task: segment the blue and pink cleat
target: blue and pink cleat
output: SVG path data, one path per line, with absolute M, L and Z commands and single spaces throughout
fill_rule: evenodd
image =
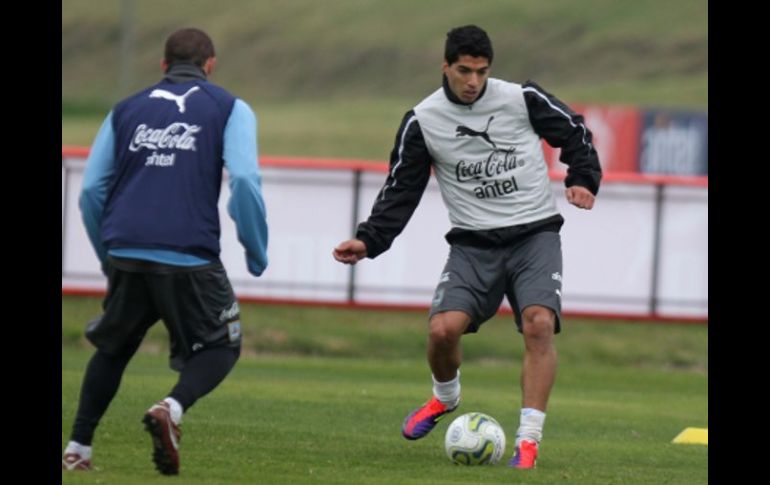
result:
M 402 427 L 402 433 L 405 438 L 411 440 L 419 439 L 427 435 L 445 415 L 455 410 L 459 404 L 459 399 L 453 407 L 448 407 L 434 396 L 422 406 L 411 412 L 406 418 Z
M 509 467 L 524 469 L 530 469 L 535 468 L 535 465 L 538 453 L 538 445 L 535 441 L 523 440 L 515 447 L 514 455 L 508 463 Z

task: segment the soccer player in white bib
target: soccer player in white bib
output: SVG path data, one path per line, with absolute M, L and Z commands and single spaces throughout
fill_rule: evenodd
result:
M 404 228 L 419 203 L 433 168 L 453 228 L 445 236 L 450 245 L 448 261 L 440 276 L 430 311 L 427 356 L 434 383 L 430 400 L 407 415 L 402 428 L 403 437 L 414 441 L 431 432 L 439 419 L 460 405 L 461 335 L 474 332 L 497 312 L 504 296 L 512 305 L 518 330 L 523 334 L 525 349 L 521 378 L 522 406 L 511 467 L 525 469 L 535 467 L 550 393 L 555 379 L 557 359 L 553 336 L 561 330 L 562 252 L 559 232 L 564 220 L 556 208 L 540 139 L 561 150 L 561 161 L 568 165 L 565 195 L 568 202 L 581 209 L 592 209 L 600 184 L 601 170 L 590 132 L 579 114 L 532 81 L 520 84 L 490 77 L 494 49 L 486 32 L 474 24 L 453 29 L 446 36 L 442 86 L 404 114 L 390 158 L 390 171 L 367 220 L 359 225 L 354 238 L 340 243 L 332 252 L 336 260 L 350 265 L 385 252 Z

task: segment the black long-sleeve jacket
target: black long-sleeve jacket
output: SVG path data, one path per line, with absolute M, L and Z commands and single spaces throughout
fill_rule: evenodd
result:
M 552 146 L 562 149 L 560 160 L 568 165 L 565 186 L 580 185 L 597 194 L 600 185 L 601 169 L 590 131 L 585 125 L 583 117 L 532 81 L 522 85 L 490 78 L 478 99 L 470 104 L 462 103 L 449 89 L 447 83 L 405 114 L 398 131 L 390 158 L 390 171 L 367 220 L 359 225 L 356 236 L 366 244 L 368 257 L 373 258 L 387 250 L 406 225 L 420 201 L 433 167 L 453 229 L 446 236 L 449 243 L 504 244 L 522 235 L 544 230 L 559 230 L 563 222 L 553 198 L 540 140 L 544 139 Z

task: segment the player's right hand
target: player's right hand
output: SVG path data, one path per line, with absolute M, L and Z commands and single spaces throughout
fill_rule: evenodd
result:
M 352 239 L 340 243 L 333 251 L 333 256 L 336 260 L 345 264 L 355 264 L 366 257 L 367 251 L 365 243 L 358 239 Z

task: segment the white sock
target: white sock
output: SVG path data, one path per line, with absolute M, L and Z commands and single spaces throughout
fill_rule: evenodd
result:
M 446 382 L 440 382 L 436 380 L 435 376 L 432 376 L 433 384 L 433 394 L 444 404 L 451 408 L 455 406 L 459 403 L 461 386 L 460 385 L 460 372 L 458 369 L 456 377 L 451 380 Z
M 170 409 L 170 413 L 172 420 L 175 424 L 179 425 L 182 421 L 183 409 L 181 405 L 178 401 L 170 397 L 166 397 L 163 401 L 169 404 Z
M 515 445 L 518 446 L 522 440 L 534 441 L 539 444 L 542 438 L 542 431 L 546 414 L 534 408 L 522 408 L 520 416 L 520 425 L 517 431 Z
M 86 446 L 74 441 L 69 441 L 65 449 L 64 454 L 72 453 L 76 453 L 83 459 L 89 460 L 92 455 L 92 446 Z

